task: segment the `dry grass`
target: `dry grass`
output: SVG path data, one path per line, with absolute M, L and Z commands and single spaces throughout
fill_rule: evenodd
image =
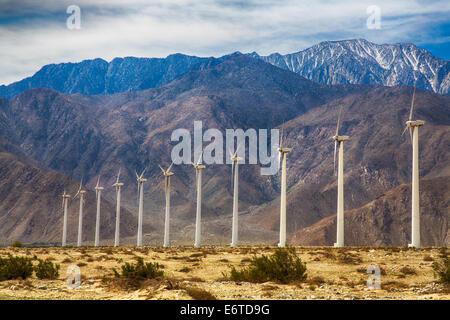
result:
M 0 282 L 0 297 L 12 299 L 202 299 L 205 291 L 218 299 L 287 299 L 302 299 L 311 295 L 329 297 L 333 299 L 349 299 L 353 297 L 360 299 L 383 299 L 386 295 L 396 299 L 450 299 L 448 291 L 439 285 L 436 290 L 429 293 L 420 293 L 428 286 L 437 283 L 431 264 L 423 261 L 440 261 L 440 257 L 447 254 L 447 248 L 429 248 L 422 250 L 411 250 L 407 248 L 347 248 L 341 249 L 329 247 L 307 248 L 295 248 L 297 255 L 307 262 L 307 283 L 278 284 L 273 282 L 257 283 L 236 283 L 222 279 L 222 272 L 229 272 L 231 267 L 241 268 L 246 266 L 255 255 L 269 255 L 275 251 L 276 247 L 208 247 L 202 248 L 184 247 L 167 249 L 146 247 L 138 249 L 132 247 L 106 248 L 0 248 L 0 256 L 5 258 L 9 254 L 47 259 L 61 264 L 60 275 L 56 280 L 40 280 L 34 275 L 26 280 L 11 280 Z M 118 268 L 125 263 L 135 263 L 138 256 L 164 265 L 164 279 L 149 280 L 116 279 L 111 271 Z M 82 284 L 78 290 L 68 290 L 66 269 L 72 265 L 81 265 Z M 369 276 L 366 272 L 369 265 L 377 265 L 381 271 L 381 290 L 367 290 L 366 282 Z M 188 293 L 188 288 L 194 291 L 203 290 L 198 298 Z M 19 290 L 12 290 L 11 286 L 17 286 Z M 44 286 L 49 289 L 45 290 L 38 289 Z

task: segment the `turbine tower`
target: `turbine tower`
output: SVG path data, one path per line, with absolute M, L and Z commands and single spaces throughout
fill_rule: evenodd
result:
M 339 156 L 338 161 L 338 185 L 337 208 L 337 239 L 335 244 L 334 242 L 334 247 L 344 247 L 344 155 L 343 142 L 350 138 L 347 136 L 339 136 L 338 132 L 339 128 L 342 108 L 341 108 L 339 113 L 336 130 L 336 134 L 331 138 L 335 141 L 334 160 L 334 172 L 336 165 L 336 153 L 337 151 Z
M 75 199 L 79 194 L 80 198 L 79 216 L 78 231 L 78 235 L 77 246 L 80 247 L 82 246 L 82 230 L 83 212 L 84 200 L 84 196 L 86 192 L 85 190 L 81 190 L 82 186 L 82 180 L 81 180 L 79 189 L 74 197 Z
M 281 186 L 280 209 L 280 237 L 278 247 L 285 247 L 286 243 L 286 187 L 287 183 L 286 176 L 286 161 L 287 153 L 291 152 L 292 148 L 283 147 L 283 128 L 280 139 L 280 146 L 278 150 L 279 152 L 279 163 L 280 161 L 282 166 L 281 179 Z
M 200 165 L 201 159 L 201 154 L 196 164 L 192 163 L 192 164 L 196 171 L 197 196 L 196 213 L 196 221 L 195 236 L 195 240 L 194 247 L 200 247 L 201 245 L 201 206 L 202 200 L 201 202 L 202 196 L 202 170 L 205 169 L 205 165 Z
M 114 246 L 116 247 L 120 245 L 120 199 L 121 201 L 120 197 L 121 187 L 125 184 L 119 182 L 120 172 L 120 168 L 118 173 L 116 181 L 113 185 L 116 189 L 116 218 L 115 237 Z
M 233 195 L 233 207 L 232 230 L 232 239 L 231 246 L 238 246 L 238 181 L 238 169 L 239 161 L 244 159 L 236 156 L 239 149 L 239 146 L 234 154 L 230 153 L 232 164 L 232 175 Z M 234 178 L 234 184 L 233 182 Z
M 410 247 L 420 248 L 420 210 L 419 183 L 419 142 L 418 144 L 419 127 L 425 124 L 425 122 L 421 120 L 413 120 L 413 114 L 415 93 L 416 87 L 414 87 L 413 95 L 410 110 L 409 119 L 406 123 L 406 127 L 402 134 L 403 135 L 408 128 L 409 130 L 412 146 L 412 179 L 412 222 L 411 243 L 407 245 Z
M 104 188 L 99 186 L 100 176 L 97 181 L 97 184 L 95 188 L 96 194 L 97 205 L 96 212 L 96 220 L 95 237 L 95 241 L 94 246 L 97 247 L 99 246 L 100 225 L 100 208 L 101 198 L 101 194 L 104 189 Z
M 162 172 L 165 177 L 165 194 L 166 200 L 165 219 L 164 243 L 163 246 L 166 247 L 170 247 L 170 177 L 175 174 L 169 171 L 173 165 L 173 161 L 170 166 L 169 166 L 167 170 L 165 170 L 160 166 L 159 166 L 162 171 Z
M 145 172 L 145 168 L 144 170 L 139 177 L 137 173 L 136 174 L 138 186 L 139 205 L 138 216 L 138 225 L 137 242 L 137 246 L 142 246 L 142 235 L 143 215 L 143 184 L 148 180 L 142 177 Z
M 65 247 L 66 245 L 67 233 L 67 214 L 68 204 L 68 200 L 70 197 L 70 195 L 66 194 L 66 193 L 65 189 L 64 192 L 62 196 L 63 200 L 62 206 L 64 211 L 63 225 L 62 242 L 62 247 Z

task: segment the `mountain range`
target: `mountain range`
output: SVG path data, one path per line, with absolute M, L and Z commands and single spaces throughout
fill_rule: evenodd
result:
M 260 56 L 256 53 L 249 54 L 284 69 L 290 70 L 310 80 L 323 84 L 368 84 L 388 86 L 404 85 L 411 86 L 415 85 L 419 88 L 446 95 L 450 94 L 450 62 L 436 57 L 426 50 L 419 48 L 411 43 L 385 44 L 380 45 L 363 39 L 334 41 L 326 41 L 304 50 L 295 53 L 283 55 L 276 53 L 266 56 Z
M 49 88 L 43 85 L 61 65 L 51 65 L 47 71 L 1 89 L 8 89 L 8 98 L 0 98 L 0 146 L 4 151 L 0 191 L 0 201 L 9 205 L 0 208 L 0 240 L 47 241 L 58 241 L 61 227 L 48 229 L 47 223 L 54 225 L 61 223 L 60 196 L 65 188 L 76 191 L 80 179 L 92 190 L 99 176 L 105 187 L 105 201 L 112 202 L 116 199 L 112 184 L 119 169 L 124 183 L 123 204 L 126 215 L 124 235 L 132 240 L 136 226 L 136 189 L 135 172 L 146 168 L 144 238 L 146 244 L 161 244 L 164 209 L 163 177 L 158 167 L 170 165 L 171 133 L 178 128 L 186 128 L 192 132 L 194 121 L 202 120 L 204 129 L 216 128 L 223 132 L 228 128 L 283 128 L 287 135 L 286 142 L 294 150 L 288 156 L 288 230 L 292 244 L 333 244 L 332 222 L 336 209 L 336 178 L 333 174 L 333 141 L 338 112 L 342 108 L 341 133 L 351 136 L 345 147 L 345 207 L 348 217 L 367 216 L 367 206 L 374 202 L 371 213 L 381 222 L 402 216 L 401 223 L 378 224 L 366 239 L 348 238 L 351 244 L 404 245 L 409 238 L 408 191 L 411 168 L 411 149 L 409 137 L 401 135 L 408 116 L 413 88 L 404 86 L 384 86 L 367 83 L 355 84 L 349 81 L 343 84 L 312 81 L 289 69 L 266 62 L 264 57 L 236 53 L 219 58 L 199 58 L 180 55 L 170 56 L 171 63 L 164 59 L 125 58 L 117 62 L 107 81 L 102 72 L 92 73 L 93 64 L 109 70 L 112 65 L 97 59 L 79 64 L 68 64 L 54 83 L 59 88 Z M 420 175 L 424 180 L 424 197 L 442 200 L 421 202 L 427 225 L 422 229 L 424 242 L 430 245 L 449 245 L 449 220 L 448 194 L 425 181 L 434 181 L 445 184 L 450 174 L 450 97 L 417 88 L 414 116 L 426 122 L 420 137 Z M 260 176 L 260 165 L 245 165 L 240 166 L 240 233 L 243 242 L 276 244 L 279 222 L 279 176 Z M 215 164 L 204 170 L 203 205 L 205 239 L 215 243 L 228 243 L 231 232 L 231 205 L 230 166 Z M 174 166 L 175 175 L 172 181 L 172 208 L 173 240 L 178 243 L 190 243 L 193 239 L 193 227 L 195 211 L 194 169 L 188 165 Z M 51 188 L 42 190 L 37 197 L 46 201 L 23 201 L 22 184 L 36 183 L 43 178 Z M 105 224 L 110 225 L 115 210 L 108 203 L 105 207 Z M 349 222 L 348 233 L 358 235 L 362 227 L 355 222 Z M 39 179 L 19 182 L 22 175 L 31 177 L 34 170 L 40 170 Z M 308 227 L 318 231 L 319 237 L 302 237 Z M 360 74 L 367 65 L 355 62 L 349 57 L 354 63 L 354 74 Z M 113 227 L 105 227 L 103 238 L 113 238 Z M 150 61 L 159 68 L 155 73 L 144 64 Z M 93 199 L 85 213 L 93 216 Z M 409 81 L 404 74 L 399 74 L 399 81 Z M 8 159 L 13 159 L 24 168 L 17 172 L 18 165 Z M 427 218 L 431 204 L 433 218 Z M 23 208 L 19 212 L 14 209 L 20 203 Z M 402 205 L 396 204 L 401 195 Z M 46 178 L 58 174 L 60 178 Z M 33 83 L 44 86 L 33 88 Z M 141 62 L 141 68 L 132 69 Z M 394 237 L 400 231 L 403 237 Z
M 363 39 L 332 41 L 322 42 L 312 47 L 295 53 L 283 55 L 276 53 L 266 56 L 261 56 L 254 52 L 246 55 L 265 61 L 283 69 L 289 70 L 315 82 L 326 85 L 337 84 L 366 84 L 390 86 L 401 85 L 413 86 L 414 84 L 419 88 L 446 95 L 450 94 L 450 62 L 434 56 L 429 52 L 410 43 L 388 44 L 378 45 Z M 133 92 L 153 88 L 158 88 L 191 71 L 202 70 L 227 59 L 230 55 L 219 58 L 190 56 L 177 53 L 164 58 L 139 58 L 135 57 L 115 58 L 110 63 L 100 58 L 74 63 L 47 64 L 32 76 L 11 84 L 0 86 L 0 97 L 11 98 L 27 89 L 42 87 L 68 94 L 80 93 L 85 95 L 100 94 L 105 95 L 129 91 Z

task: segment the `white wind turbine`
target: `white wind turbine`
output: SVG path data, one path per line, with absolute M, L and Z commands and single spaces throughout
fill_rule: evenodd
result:
M 285 247 L 286 243 L 286 192 L 287 188 L 286 171 L 286 163 L 287 153 L 291 152 L 292 148 L 283 147 L 283 127 L 282 130 L 280 140 L 280 146 L 278 150 L 279 152 L 279 162 L 281 162 L 281 186 L 280 209 L 280 237 L 278 247 Z
M 420 248 L 420 208 L 419 199 L 420 201 L 419 192 L 419 145 L 418 141 L 419 129 L 420 126 L 424 125 L 425 122 L 421 120 L 413 120 L 413 115 L 415 92 L 416 88 L 414 84 L 414 88 L 410 110 L 409 119 L 406 123 L 406 127 L 402 134 L 403 135 L 408 128 L 409 130 L 413 150 L 412 159 L 412 224 L 411 243 L 407 246 L 418 248 Z
M 339 136 L 338 131 L 339 129 L 342 106 L 339 112 L 336 130 L 336 134 L 331 138 L 335 140 L 334 161 L 334 172 L 336 167 L 336 153 L 337 151 L 339 156 L 338 161 L 338 185 L 337 208 L 337 239 L 335 244 L 334 242 L 334 247 L 344 247 L 344 155 L 343 142 L 350 138 L 347 136 Z
M 115 247 L 119 246 L 120 242 L 120 200 L 121 200 L 120 196 L 121 188 L 124 184 L 119 182 L 120 172 L 120 168 L 119 170 L 116 181 L 113 185 L 116 189 L 116 217 L 115 238 L 114 245 Z
M 67 214 L 68 204 L 68 200 L 70 197 L 70 195 L 66 194 L 66 193 L 65 189 L 64 192 L 62 196 L 63 200 L 62 205 L 64 212 L 63 224 L 62 243 L 62 247 L 65 247 L 66 245 L 67 233 Z
M 234 154 L 232 154 L 230 150 L 230 156 L 232 161 L 232 175 L 233 195 L 233 207 L 232 230 L 232 239 L 231 246 L 238 246 L 238 181 L 239 183 L 238 176 L 238 171 L 239 161 L 243 160 L 243 158 L 237 156 L 239 148 L 238 146 Z M 234 184 L 233 182 L 234 178 Z
M 201 219 L 202 187 L 202 170 L 205 169 L 205 165 L 201 165 L 201 154 L 198 160 L 195 164 L 193 162 L 192 164 L 196 171 L 197 196 L 196 213 L 196 220 L 195 237 L 195 241 L 194 246 L 196 247 L 200 247 L 201 245 Z
M 144 175 L 146 169 L 144 169 L 140 176 L 136 173 L 137 180 L 138 186 L 139 206 L 138 215 L 138 225 L 137 242 L 137 246 L 142 246 L 142 235 L 143 215 L 143 184 L 148 180 L 144 178 L 143 177 L 143 173 Z
M 81 189 L 82 187 L 82 180 L 81 180 L 79 189 L 78 190 L 76 194 L 73 198 L 76 198 L 79 194 L 80 198 L 79 216 L 78 231 L 78 236 L 77 245 L 78 247 L 82 246 L 82 228 L 83 214 L 84 200 L 84 196 L 86 192 L 86 191 Z
M 170 245 L 170 177 L 175 174 L 169 171 L 173 165 L 173 161 L 170 166 L 169 166 L 167 170 L 165 170 L 160 166 L 159 166 L 162 171 L 162 172 L 165 177 L 165 194 L 166 200 L 165 219 L 164 243 L 163 246 L 165 247 L 169 247 Z
M 96 188 L 95 186 L 97 204 L 96 211 L 96 222 L 95 235 L 95 239 L 94 246 L 97 247 L 99 246 L 100 226 L 100 208 L 101 198 L 101 194 L 104 189 L 104 188 L 99 186 L 100 176 L 97 181 Z

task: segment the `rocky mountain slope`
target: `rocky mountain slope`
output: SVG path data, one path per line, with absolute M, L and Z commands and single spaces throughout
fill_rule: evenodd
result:
M 333 160 L 334 144 L 331 138 L 335 133 L 338 114 L 342 106 L 340 134 L 351 136 L 344 146 L 345 172 L 345 209 L 349 210 L 359 208 L 401 184 L 411 183 L 411 147 L 408 134 L 401 136 L 409 110 L 412 88 L 394 87 L 392 88 L 375 88 L 366 94 L 346 96 L 314 109 L 286 123 L 285 129 L 288 133 L 287 144 L 294 149 L 288 156 L 288 182 L 289 188 L 287 214 L 289 233 L 307 227 L 336 212 L 337 177 L 333 175 Z M 434 178 L 450 175 L 450 129 L 449 98 L 424 91 L 417 91 L 414 118 L 425 120 L 425 124 L 420 130 L 420 177 L 425 178 Z M 261 228 L 279 230 L 279 198 L 258 207 L 245 218 L 248 223 L 259 224 Z M 449 213 L 444 211 L 439 212 L 442 216 Z
M 320 85 L 291 72 L 243 55 L 233 55 L 199 70 L 192 71 L 159 88 L 108 95 L 67 95 L 48 89 L 36 89 L 28 90 L 10 100 L 0 99 L 0 140 L 12 153 L 14 148 L 36 161 L 79 180 L 82 176 L 89 187 L 93 187 L 100 174 L 106 187 L 113 183 L 118 170 L 122 169 L 121 179 L 125 184 L 122 201 L 132 213 L 136 207 L 136 189 L 135 172 L 147 168 L 146 175 L 149 180 L 145 185 L 145 229 L 161 235 L 164 211 L 163 178 L 157 164 L 170 165 L 170 152 L 174 144 L 169 140 L 174 129 L 185 128 L 192 132 L 194 120 L 203 120 L 203 129 L 216 128 L 223 131 L 228 128 L 256 129 L 280 127 L 283 122 L 288 144 L 295 149 L 288 155 L 288 217 L 290 233 L 313 224 L 335 212 L 336 180 L 332 173 L 333 145 L 331 138 L 334 134 L 339 107 L 343 108 L 341 133 L 352 137 L 345 145 L 346 171 L 346 210 L 357 209 L 400 184 L 408 183 L 410 178 L 410 145 L 408 136 L 400 137 L 409 113 L 412 88 L 402 87 L 372 87 L 368 85 Z M 259 237 L 276 234 L 279 223 L 279 176 L 260 176 L 260 166 L 244 164 L 240 168 L 240 205 L 243 240 L 257 243 L 258 232 L 247 233 L 248 228 L 261 231 Z M 450 98 L 427 91 L 417 90 L 415 116 L 427 122 L 421 130 L 421 177 L 430 178 L 450 175 L 449 163 Z M 230 234 L 231 221 L 228 217 L 231 211 L 230 165 L 209 165 L 204 172 L 204 221 L 210 225 L 220 226 L 221 236 Z M 175 175 L 172 181 L 172 222 L 176 230 L 194 223 L 195 208 L 194 171 L 190 165 L 174 166 Z M 114 190 L 110 187 L 105 190 L 106 198 L 113 200 Z
M 417 79 L 417 87 L 446 95 L 450 94 L 450 63 L 434 56 L 429 52 L 409 43 L 391 44 L 375 44 L 362 39 L 322 42 L 310 48 L 295 53 L 283 55 L 276 53 L 266 56 L 260 56 L 255 52 L 247 55 L 255 58 L 259 58 L 276 66 L 297 73 L 306 78 L 321 84 L 365 84 L 390 86 L 401 85 L 412 86 Z M 47 64 L 32 76 L 8 85 L 0 85 L 0 97 L 11 98 L 28 89 L 44 87 L 68 94 L 80 93 L 85 95 L 98 94 L 107 95 L 122 92 L 134 92 L 151 88 L 158 88 L 191 71 L 206 69 L 228 58 L 228 54 L 220 58 L 190 56 L 181 54 L 174 54 L 164 58 L 139 58 L 135 57 L 115 58 L 110 63 L 100 58 L 74 63 Z
M 450 61 L 446 61 L 436 57 L 426 50 L 421 49 L 410 43 L 386 44 L 379 45 L 363 39 L 335 41 L 326 41 L 304 50 L 295 53 L 283 55 L 276 53 L 266 56 L 260 56 L 255 53 L 249 55 L 258 58 L 282 68 L 298 73 L 306 78 L 322 84 L 368 84 L 389 86 L 402 85 L 413 86 L 416 80 L 417 87 L 446 95 L 450 94 Z
M 87 60 L 77 63 L 63 63 L 46 65 L 32 76 L 6 86 L 0 86 L 0 96 L 10 98 L 28 89 L 44 87 L 68 94 L 78 93 L 85 94 L 111 94 L 128 91 L 136 91 L 151 88 L 159 87 L 188 72 L 188 71 L 201 69 L 217 59 L 211 58 L 203 58 L 178 54 L 174 54 L 164 58 L 140 58 L 134 57 L 116 58 L 109 62 L 99 58 L 91 60 Z
M 411 204 L 410 200 L 411 190 L 411 184 L 404 184 L 393 189 L 358 209 L 345 211 L 345 245 L 360 245 L 369 246 L 373 245 L 384 246 L 392 245 L 397 246 L 406 246 L 411 241 Z M 421 241 L 424 246 L 430 246 L 435 245 L 450 246 L 450 231 L 449 227 L 450 213 L 450 176 L 420 180 L 421 228 Z M 336 215 L 326 218 L 310 226 L 293 233 L 289 240 L 292 245 L 333 245 L 336 239 Z
M 3 150 L 0 153 L 0 244 L 7 244 L 17 240 L 25 242 L 46 242 L 61 243 L 63 216 L 61 195 L 65 189 L 70 195 L 74 196 L 79 186 L 79 182 L 63 174 L 45 168 L 33 162 L 23 158 L 19 159 L 14 155 Z M 96 203 L 95 192 L 89 190 L 86 196 L 83 223 L 83 241 L 94 241 Z M 101 228 L 100 237 L 103 243 L 107 239 L 113 239 L 115 230 L 115 203 L 103 200 L 101 207 Z M 68 244 L 77 240 L 79 199 L 69 200 L 68 215 Z M 121 237 L 134 236 L 137 222 L 127 210 L 122 207 L 121 222 Z

